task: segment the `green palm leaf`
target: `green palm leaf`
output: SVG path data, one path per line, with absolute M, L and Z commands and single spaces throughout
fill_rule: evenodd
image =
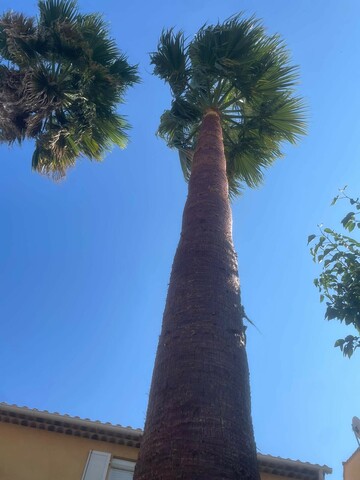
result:
M 2 56 L 6 60 L 19 65 L 27 65 L 36 57 L 36 53 L 34 49 L 36 42 L 36 27 L 34 19 L 14 12 L 7 12 L 0 19 L 0 60 Z
M 32 161 L 33 169 L 56 179 L 63 177 L 69 167 L 73 166 L 81 156 L 98 161 L 115 145 L 125 148 L 127 140 L 127 123 L 117 112 L 117 105 L 122 102 L 126 88 L 139 81 L 137 67 L 129 64 L 125 55 L 120 52 L 114 40 L 110 38 L 108 27 L 101 15 L 95 14 L 80 15 L 76 2 L 71 0 L 40 0 L 38 4 L 40 13 L 38 21 L 13 12 L 4 14 L 0 19 L 0 142 L 11 143 L 29 138 L 35 139 L 36 146 Z M 1 59 L 8 62 L 1 64 Z
M 178 95 L 182 93 L 186 86 L 188 79 L 187 58 L 185 52 L 185 41 L 183 33 L 181 32 L 174 34 L 172 29 L 168 31 L 163 31 L 158 46 L 158 51 L 151 54 L 151 62 L 154 66 L 154 73 L 167 82 L 168 82 L 174 95 Z
M 45 27 L 49 28 L 53 26 L 57 22 L 61 22 L 74 23 L 78 14 L 77 2 L 74 0 L 38 0 L 38 6 L 40 14 L 40 19 L 39 24 Z
M 293 90 L 298 81 L 298 69 L 290 64 L 289 54 L 283 42 L 278 35 L 268 36 L 260 22 L 253 17 L 245 19 L 238 15 L 212 26 L 204 25 L 192 41 L 186 43 L 182 32 L 176 33 L 171 29 L 162 33 L 157 52 L 151 54 L 151 62 L 154 66 L 154 73 L 168 83 L 174 96 L 170 110 L 166 111 L 161 118 L 158 134 L 165 139 L 170 148 L 178 148 L 183 172 L 186 179 L 190 177 L 192 154 L 196 146 L 200 123 L 207 110 L 215 109 L 221 117 L 230 191 L 231 196 L 239 194 L 245 185 L 255 187 L 262 182 L 265 169 L 272 165 L 274 161 L 282 155 L 282 146 L 284 142 L 296 143 L 305 132 L 305 112 L 302 99 L 294 96 Z

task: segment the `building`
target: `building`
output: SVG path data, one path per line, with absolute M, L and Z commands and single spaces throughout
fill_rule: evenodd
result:
M 360 446 L 349 458 L 349 459 L 344 462 L 343 463 L 343 479 L 346 480 L 359 480 L 360 478 Z
M 142 434 L 141 430 L 55 413 L 0 403 L 0 480 L 131 480 L 132 478 Z M 324 466 L 259 454 L 258 456 L 262 480 L 324 480 L 325 474 L 329 474 L 333 471 L 325 465 Z

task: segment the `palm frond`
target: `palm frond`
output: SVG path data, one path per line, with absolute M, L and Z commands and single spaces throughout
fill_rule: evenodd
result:
M 114 58 L 119 58 L 120 52 L 115 41 L 109 37 L 109 31 L 108 26 L 101 15 L 97 14 L 90 14 L 81 17 L 81 31 L 89 49 L 89 53 L 91 60 L 101 65 L 108 67 L 112 65 L 114 61 Z
M 40 16 L 39 23 L 44 26 L 48 28 L 53 26 L 57 22 L 74 22 L 78 14 L 77 2 L 74 0 L 38 0 L 38 7 L 40 12 Z
M 158 131 L 158 135 L 166 140 L 168 144 L 171 148 L 185 149 L 186 150 L 192 148 L 192 142 L 199 125 L 201 118 L 201 111 L 194 105 L 187 103 L 185 99 L 178 98 L 172 102 L 171 110 L 165 111 L 161 117 L 160 125 Z
M 174 33 L 172 29 L 163 32 L 160 38 L 157 52 L 153 52 L 151 55 L 151 64 L 154 65 L 154 73 L 164 80 L 169 84 L 174 95 L 179 95 L 184 91 L 188 80 L 187 60 L 185 50 L 185 40 L 182 32 Z
M 74 141 L 71 134 L 72 132 L 67 129 L 55 128 L 51 128 L 36 141 L 36 147 L 32 159 L 32 168 L 39 173 L 50 177 L 55 180 L 59 180 L 65 177 L 68 168 L 74 166 L 77 158 L 80 154 L 80 149 L 78 143 Z
M 213 26 L 206 26 L 202 27 L 189 47 L 189 56 L 194 69 L 198 68 L 206 74 L 212 77 L 231 78 L 241 69 L 247 70 L 251 62 L 253 62 L 257 43 L 263 34 L 263 28 L 255 18 L 243 19 L 238 15 L 233 17 L 221 24 L 219 23 Z
M 0 17 L 0 142 L 11 143 L 28 138 L 35 139 L 36 146 L 32 161 L 33 169 L 56 179 L 64 177 L 67 169 L 75 164 L 77 158 L 84 156 L 92 160 L 101 160 L 106 152 L 116 145 L 122 148 L 126 146 L 128 125 L 125 119 L 117 113 L 117 105 L 122 102 L 127 87 L 139 81 L 137 66 L 130 65 L 109 34 L 108 26 L 100 14 L 80 15 L 75 0 L 39 0 L 40 17 L 36 20 L 11 12 Z M 10 66 L 1 64 L 1 58 L 11 62 Z
M 171 108 L 162 115 L 158 134 L 167 141 L 168 147 L 179 149 L 180 161 L 185 179 L 189 178 L 192 158 L 189 152 L 194 152 L 203 115 L 209 109 L 214 109 L 219 113 L 222 123 L 230 195 L 234 196 L 240 193 L 244 185 L 255 187 L 262 182 L 265 170 L 282 154 L 282 144 L 286 142 L 295 143 L 306 131 L 306 116 L 302 99 L 294 95 L 294 88 L 298 81 L 298 68 L 290 64 L 290 56 L 284 43 L 278 35 L 268 36 L 260 21 L 253 17 L 246 19 L 239 14 L 217 25 L 204 25 L 189 43 L 185 44 L 183 33 L 174 33 L 173 29 L 163 32 L 159 42 L 158 51 L 150 55 L 155 74 L 169 83 L 174 97 Z M 178 89 L 172 87 L 172 78 L 177 78 L 179 71 L 187 74 L 179 77 L 185 80 Z
M 28 109 L 22 104 L 22 97 L 24 78 L 24 74 L 15 68 L 9 68 L 3 65 L 0 65 L 0 142 L 11 144 L 17 141 L 20 143 L 25 137 L 24 129 L 26 128 L 26 123 L 30 113 Z
M 264 114 L 263 122 L 275 138 L 277 137 L 281 140 L 285 140 L 294 144 L 300 139 L 300 137 L 306 134 L 306 111 L 302 99 L 298 97 L 290 97 L 285 94 L 284 95 L 280 95 L 271 102 L 271 110 L 269 114 Z
M 191 168 L 193 157 L 193 152 L 190 150 L 188 150 L 180 148 L 178 151 L 179 151 L 179 155 L 180 163 L 184 178 L 187 182 L 190 178 L 191 172 Z
M 129 64 L 126 55 L 121 54 L 109 67 L 109 71 L 112 75 L 116 75 L 119 79 L 122 85 L 129 86 L 139 82 L 140 78 L 137 73 L 138 69 L 138 65 L 133 66 Z
M 110 117 L 110 114 L 103 118 L 97 118 L 92 127 L 92 137 L 98 144 L 102 152 L 111 150 L 112 146 L 116 145 L 123 149 L 126 147 L 128 140 L 127 131 L 129 126 L 125 118 L 119 114 L 113 113 Z
M 36 56 L 36 51 L 33 49 L 36 42 L 36 28 L 34 19 L 31 17 L 26 17 L 25 15 L 13 12 L 6 12 L 0 19 L 0 56 L 13 63 L 19 65 L 28 65 Z

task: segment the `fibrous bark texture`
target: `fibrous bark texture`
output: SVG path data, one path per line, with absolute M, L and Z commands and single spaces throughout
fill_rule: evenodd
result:
M 208 111 L 204 116 L 194 157 L 188 195 L 184 211 L 181 237 L 174 260 L 153 376 L 144 434 L 134 480 L 259 480 L 255 445 L 251 420 L 249 379 L 239 287 L 237 260 L 232 241 L 232 220 L 220 119 L 216 111 Z

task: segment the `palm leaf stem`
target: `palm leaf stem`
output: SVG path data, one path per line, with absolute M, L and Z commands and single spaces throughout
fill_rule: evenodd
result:
M 65 67 L 60 70 L 58 77 L 59 80 L 63 78 L 69 72 L 73 66 L 72 63 L 67 64 Z M 63 66 L 60 62 L 59 64 L 61 68 Z
M 189 138 L 188 136 L 189 140 L 192 140 L 199 132 L 200 126 L 197 126 L 189 136 Z
M 198 93 L 197 89 L 193 88 L 189 82 L 187 85 L 187 87 L 189 90 L 191 92 L 196 95 L 198 94 Z
M 239 113 L 235 114 L 234 115 L 232 111 L 231 113 L 228 111 L 223 111 L 222 113 L 224 117 L 231 118 L 236 118 L 234 119 L 243 118 L 241 114 Z M 251 117 L 246 117 L 249 118 Z
M 227 116 L 224 116 L 225 120 L 226 120 L 230 123 L 232 123 L 232 124 L 237 126 L 238 127 L 241 122 L 239 121 L 235 121 L 234 119 Z M 243 118 L 240 117 L 236 117 L 240 120 Z
M 56 78 L 59 74 L 60 70 L 62 66 L 62 63 L 59 61 L 56 68 L 55 74 Z M 69 67 L 70 69 L 70 66 Z
M 193 132 L 188 136 L 188 141 L 191 141 L 196 134 L 198 133 L 199 129 L 199 127 L 195 128 Z
M 223 106 L 223 104 L 227 97 L 231 92 L 234 88 L 234 86 L 230 86 L 226 92 L 225 90 L 225 92 L 221 98 L 218 103 L 219 106 Z
M 193 96 L 200 98 L 204 101 L 204 105 L 208 105 L 209 104 L 210 92 L 209 94 L 210 90 L 208 88 L 207 90 L 207 94 L 205 94 L 200 90 L 195 89 L 189 84 L 188 83 L 188 87 L 190 91 L 195 95 Z
M 55 58 L 54 53 L 51 57 L 51 72 L 54 77 L 56 74 L 56 69 L 55 64 L 56 66 Z
M 232 105 L 238 101 L 242 99 L 242 95 L 240 94 L 239 94 L 229 101 L 223 104 L 222 105 L 222 109 L 226 109 L 228 107 Z
M 214 96 L 215 103 L 219 104 L 222 93 L 224 88 L 226 84 L 226 82 L 224 79 L 220 79 L 218 82 L 214 91 L 213 98 Z
M 209 80 L 207 77 L 206 84 L 207 94 L 207 98 L 210 99 L 211 97 L 211 89 Z
M 234 141 L 231 138 L 226 129 L 223 129 L 223 134 L 232 145 L 236 145 Z

